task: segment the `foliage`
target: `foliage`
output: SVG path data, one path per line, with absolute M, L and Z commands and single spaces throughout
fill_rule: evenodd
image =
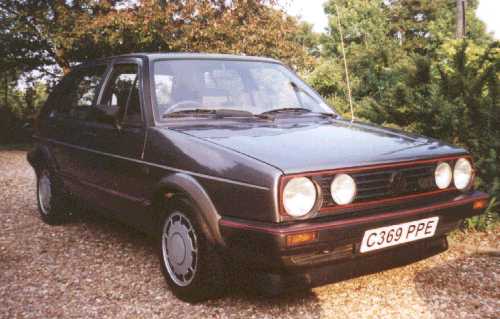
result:
M 315 58 L 319 57 L 320 53 L 320 34 L 313 32 L 313 25 L 309 23 L 305 22 L 300 22 L 297 30 L 294 36 L 294 41 L 298 43 L 310 56 Z M 315 63 L 316 61 L 309 60 L 309 62 Z
M 342 114 L 346 114 L 349 110 L 349 106 L 348 102 L 345 98 L 345 93 L 346 89 L 344 79 L 344 70 L 341 64 L 335 61 L 326 59 L 320 62 L 314 70 L 308 75 L 307 80 L 322 96 L 326 97 L 330 105 L 335 105 L 336 111 Z
M 485 223 L 494 220 L 500 209 L 494 198 L 500 198 L 500 136 L 499 73 L 500 53 L 499 42 L 492 39 L 485 31 L 484 24 L 474 16 L 477 1 L 468 1 L 467 20 L 467 35 L 465 40 L 454 40 L 455 1 L 437 0 L 432 1 L 400 0 L 387 1 L 345 0 L 328 1 L 325 9 L 330 18 L 329 31 L 321 38 L 322 50 L 322 60 L 307 80 L 343 112 L 347 111 L 346 91 L 338 25 L 338 15 L 335 5 L 339 8 L 346 47 L 353 97 L 357 116 L 370 121 L 434 137 L 467 148 L 474 156 L 478 172 L 477 186 L 493 195 L 487 217 L 478 218 L 479 228 Z
M 28 124 L 32 124 L 33 119 L 45 101 L 47 95 L 46 84 L 41 82 L 31 82 L 25 87 L 21 89 L 16 87 L 16 80 L 10 80 L 4 75 L 4 83 L 0 87 L 1 104 L 7 107 L 0 107 L 0 144 L 25 143 L 31 141 L 30 131 L 24 127 Z
M 76 44 L 80 42 L 77 36 L 82 30 L 88 28 L 90 23 L 94 19 L 102 19 L 111 11 L 114 1 L 96 1 L 88 0 L 74 1 L 2 0 L 0 4 L 0 24 L 2 28 L 2 41 L 3 45 L 0 49 L 0 62 L 2 70 L 21 67 L 21 71 L 26 72 L 51 64 L 56 64 L 66 72 L 69 68 L 75 57 L 77 50 Z
M 495 226 L 500 224 L 500 218 L 499 214 L 495 212 L 499 205 L 499 204 L 496 198 L 493 198 L 490 202 L 484 214 L 483 214 L 467 219 L 464 223 L 465 228 L 480 231 L 484 231 Z
M 298 68 L 310 66 L 312 61 L 304 46 L 296 41 L 296 36 L 303 27 L 293 18 L 288 16 L 274 6 L 275 1 L 257 0 L 236 0 L 232 1 L 218 0 L 179 0 L 167 1 L 145 0 L 131 4 L 126 1 L 101 1 L 87 0 L 73 1 L 3 0 L 0 5 L 0 23 L 4 32 L 1 39 L 10 44 L 0 50 L 0 56 L 5 56 L 0 61 L 3 67 L 25 65 L 24 71 L 55 63 L 67 73 L 71 64 L 100 57 L 140 51 L 192 52 L 196 51 L 256 55 L 262 55 L 279 58 Z

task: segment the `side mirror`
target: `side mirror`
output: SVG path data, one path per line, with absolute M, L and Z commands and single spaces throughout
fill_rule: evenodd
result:
M 31 119 L 21 125 L 21 129 L 23 132 L 23 134 L 25 134 L 28 136 L 30 136 L 34 134 L 35 132 L 36 124 L 35 120 Z
M 118 131 L 121 131 L 121 126 L 120 121 L 118 116 L 119 114 L 119 108 L 112 106 L 104 104 L 99 104 L 94 107 L 94 117 L 96 121 L 104 123 L 113 125 Z

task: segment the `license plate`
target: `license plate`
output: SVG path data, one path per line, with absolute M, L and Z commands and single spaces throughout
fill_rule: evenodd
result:
M 438 223 L 440 217 L 433 217 L 414 221 L 400 224 L 382 227 L 365 231 L 361 245 L 360 252 L 362 253 L 410 242 L 425 238 L 428 238 L 434 236 Z

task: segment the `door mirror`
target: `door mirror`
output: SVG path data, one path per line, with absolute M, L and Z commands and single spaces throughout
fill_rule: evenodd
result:
M 93 108 L 94 110 L 94 119 L 99 122 L 113 125 L 118 131 L 121 131 L 121 124 L 119 118 L 119 113 L 117 108 L 109 105 L 103 104 L 98 104 Z
M 28 136 L 34 135 L 33 134 L 35 130 L 35 123 L 33 119 L 32 119 L 28 121 L 24 123 L 23 123 L 22 127 L 22 131 Z
M 94 112 L 93 111 L 93 116 L 96 121 L 105 123 L 110 124 L 114 123 L 115 119 L 115 112 L 112 112 L 108 106 L 104 104 L 98 104 L 93 108 Z

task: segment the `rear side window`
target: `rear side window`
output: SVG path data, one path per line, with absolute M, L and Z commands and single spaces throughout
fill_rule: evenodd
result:
M 106 65 L 100 65 L 98 66 L 75 70 L 63 79 L 61 84 L 58 88 L 57 92 L 54 92 L 56 96 L 53 102 L 56 106 L 53 112 L 60 116 L 83 120 L 87 120 L 89 117 L 98 92 L 99 85 L 106 69 Z
M 114 66 L 109 80 L 106 85 L 102 99 L 100 103 L 100 107 L 104 107 L 107 114 L 113 116 L 119 120 L 128 123 L 142 123 L 139 89 L 138 65 L 134 64 L 119 64 Z

